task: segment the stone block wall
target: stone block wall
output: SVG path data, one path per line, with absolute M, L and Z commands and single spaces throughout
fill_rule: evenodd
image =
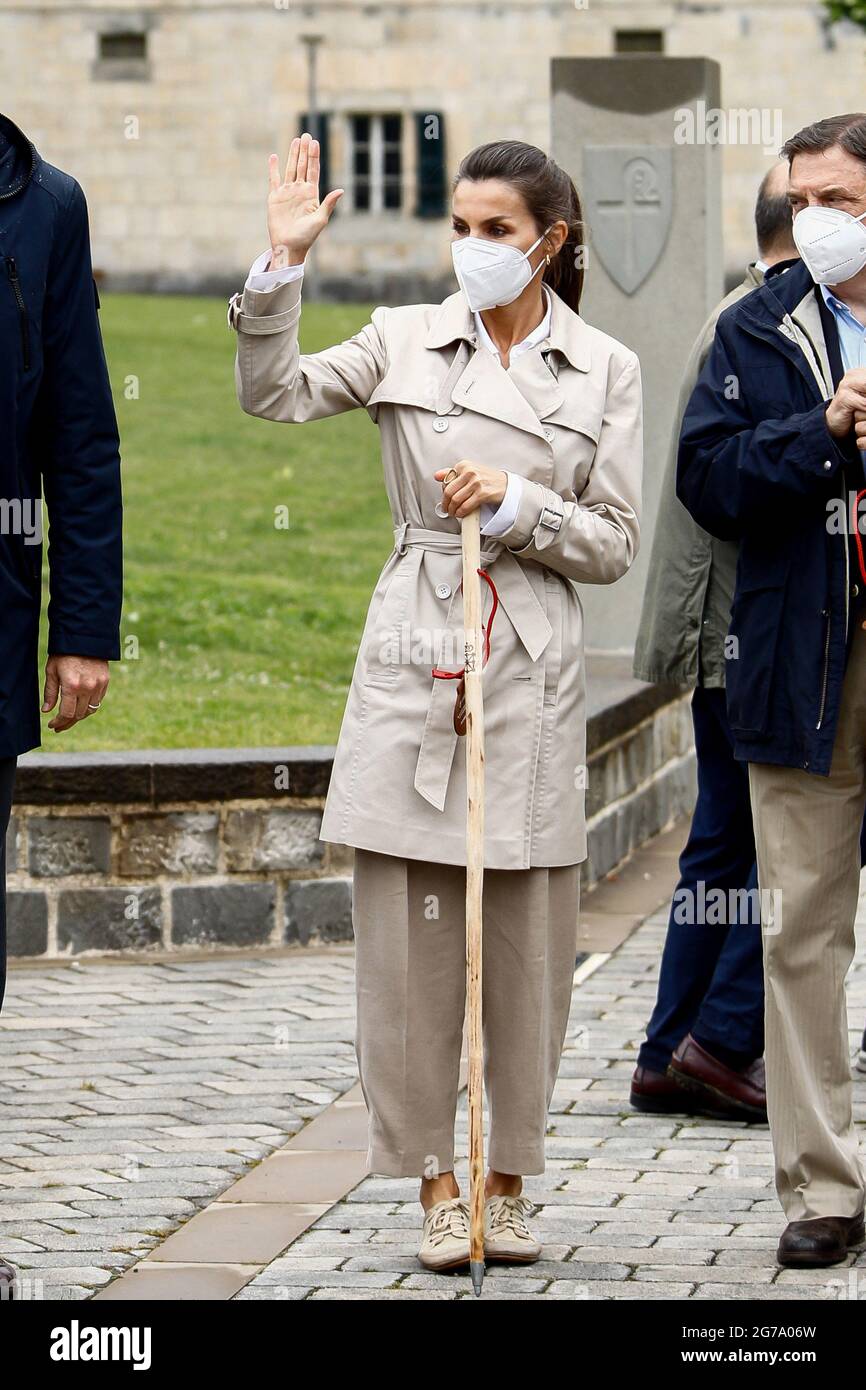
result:
M 62 756 L 29 755 L 20 761 L 14 810 L 7 843 L 9 949 L 12 956 L 65 956 L 87 951 L 109 952 L 199 947 L 221 948 L 278 945 L 351 936 L 351 858 L 339 847 L 325 845 L 318 837 L 332 754 L 330 749 L 262 749 Z
M 56 958 L 98 953 L 274 947 L 351 939 L 351 851 L 318 839 L 333 750 L 328 747 L 69 755 L 30 754 L 20 760 L 13 816 L 7 846 L 9 954 L 21 958 Z M 688 702 L 681 692 L 631 681 L 612 658 L 606 665 L 597 658 L 588 728 L 588 792 L 589 859 L 583 872 L 586 889 L 691 807 L 695 790 Z

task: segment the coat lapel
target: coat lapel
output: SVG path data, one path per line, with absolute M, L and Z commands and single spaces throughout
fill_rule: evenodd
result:
M 478 347 L 474 319 L 462 293 L 458 292 L 445 300 L 433 320 L 425 344 L 430 349 L 438 350 L 457 341 L 465 342 L 473 348 L 465 367 L 451 386 L 451 399 L 456 405 L 502 421 L 545 439 L 541 422 L 563 406 L 564 396 L 557 379 L 546 363 L 539 348 L 514 357 L 507 372 L 490 353 Z M 566 359 L 578 370 L 589 372 L 591 365 L 589 335 L 582 319 L 553 293 L 550 341 L 542 344 Z
M 488 351 L 477 348 L 451 392 L 453 401 L 462 407 L 507 423 L 544 439 L 544 434 L 537 415 L 529 402 L 519 389 L 514 379 Z
M 536 349 L 519 355 L 511 362 L 508 373 L 523 398 L 527 401 L 538 420 L 544 420 L 563 405 L 564 394 L 540 350 Z

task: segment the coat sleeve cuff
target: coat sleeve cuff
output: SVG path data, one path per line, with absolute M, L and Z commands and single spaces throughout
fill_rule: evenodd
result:
M 278 285 L 275 289 L 257 291 L 247 287 L 240 293 L 235 294 L 229 302 L 228 325 L 239 332 L 254 334 L 270 334 L 285 331 L 297 323 L 300 318 L 302 275 Z
M 120 645 L 118 636 L 107 637 L 103 634 L 95 634 L 50 624 L 47 653 L 53 656 L 66 655 L 113 661 L 120 660 Z
M 831 474 L 846 462 L 856 462 L 860 455 L 853 442 L 853 435 L 839 440 L 829 432 L 826 417 L 827 401 L 806 416 L 802 431 L 802 439 L 809 459 L 814 461 L 822 473 Z
M 563 522 L 564 508 L 563 500 L 558 494 L 536 482 L 523 478 L 516 519 L 509 529 L 497 536 L 509 549 L 517 553 L 529 547 L 541 551 L 556 538 Z

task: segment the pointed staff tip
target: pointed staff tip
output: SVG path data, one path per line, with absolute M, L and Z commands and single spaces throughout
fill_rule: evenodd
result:
M 485 1265 L 483 1261 L 470 1261 L 470 1271 L 473 1288 L 476 1297 L 480 1296 L 485 1272 Z

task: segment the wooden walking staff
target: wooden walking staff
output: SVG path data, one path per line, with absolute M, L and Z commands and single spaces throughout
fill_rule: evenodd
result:
M 482 670 L 490 654 L 492 626 L 499 600 L 494 581 L 481 566 L 480 509 L 474 510 L 461 520 L 462 580 L 464 623 L 465 667 L 459 672 L 433 667 L 433 677 L 458 681 L 452 724 L 458 736 L 466 735 L 467 802 L 466 872 L 466 959 L 467 969 L 466 1014 L 468 1053 L 468 1093 L 470 1192 L 470 1269 L 475 1296 L 480 1295 L 484 1273 L 484 1183 L 482 1025 L 482 918 L 484 834 L 484 744 Z M 492 600 L 486 631 L 482 622 L 481 577 L 490 589 Z M 443 488 L 458 475 L 454 469 L 444 476 Z M 437 514 L 447 517 L 449 511 L 440 504 Z
M 482 1030 L 482 912 L 484 829 L 484 742 L 482 676 L 483 657 L 480 567 L 480 511 L 476 509 L 461 520 L 465 649 L 464 692 L 466 727 L 467 810 L 466 871 L 466 936 L 469 1148 L 470 1191 L 470 1270 L 475 1296 L 480 1295 L 484 1273 L 484 1178 Z

